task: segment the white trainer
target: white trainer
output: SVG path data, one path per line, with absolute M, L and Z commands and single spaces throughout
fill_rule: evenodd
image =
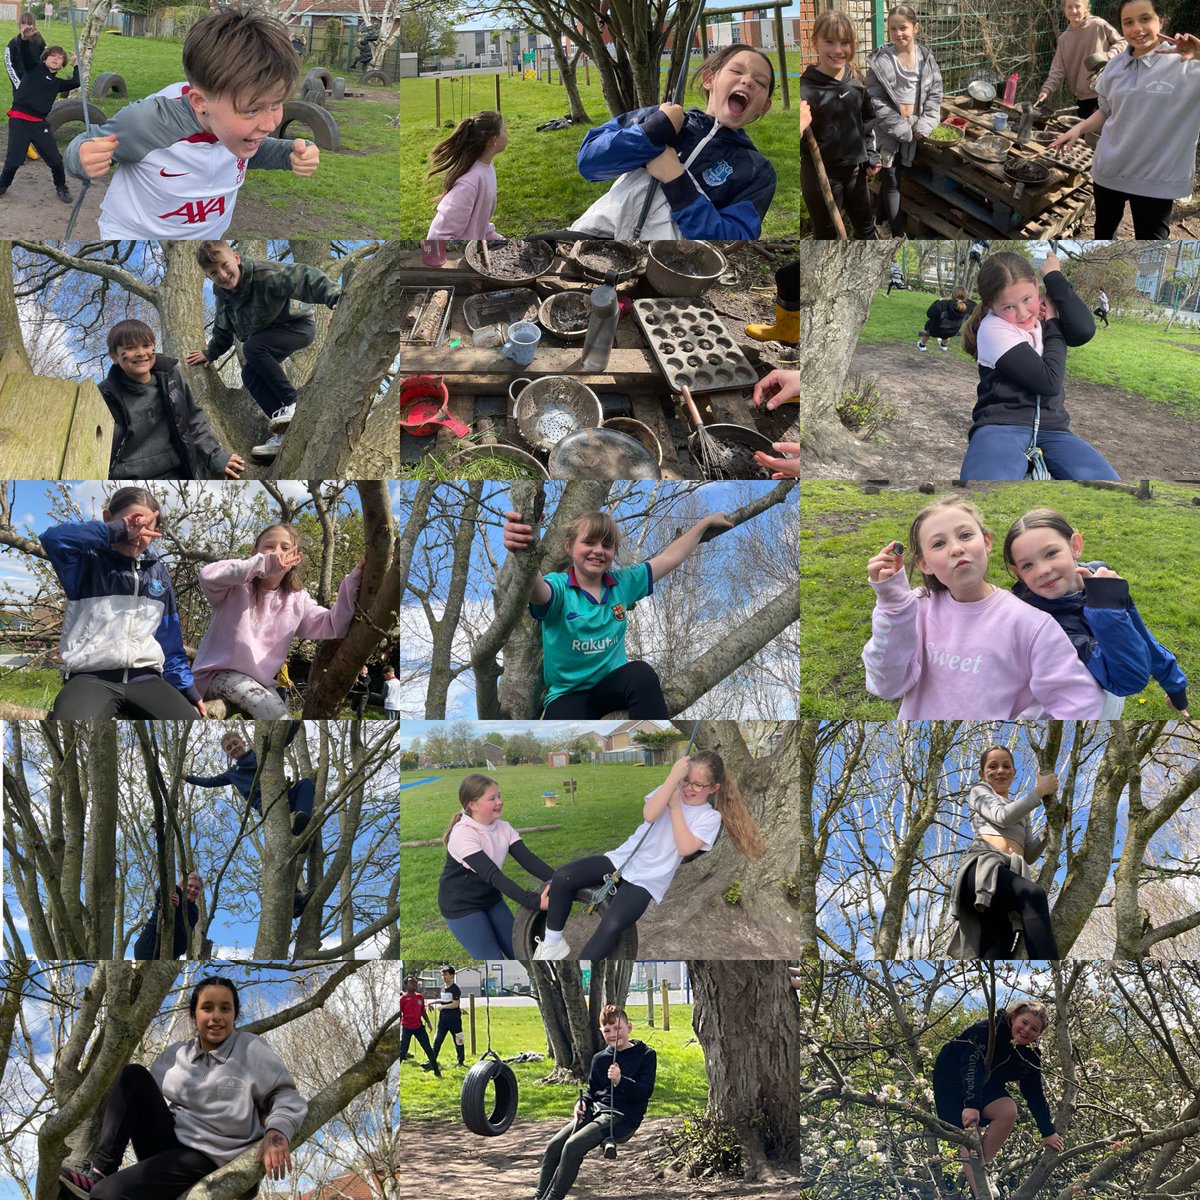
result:
M 266 459 L 274 459 L 277 455 L 282 446 L 283 436 L 276 432 L 266 442 L 253 446 L 251 451 L 252 457 Z
M 270 433 L 281 432 L 286 429 L 294 417 L 296 405 L 292 404 L 280 408 L 270 418 L 268 426 Z
M 570 947 L 565 938 L 553 945 L 549 945 L 542 939 L 536 939 L 537 943 L 533 956 L 535 961 L 556 961 L 568 958 L 571 953 Z

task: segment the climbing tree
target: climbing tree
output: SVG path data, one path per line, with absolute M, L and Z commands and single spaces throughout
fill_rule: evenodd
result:
M 285 723 L 259 722 L 240 731 L 257 752 L 265 812 L 260 816 L 231 788 L 215 791 L 185 785 L 184 774 L 215 776 L 228 764 L 216 741 L 227 727 L 210 729 L 185 723 L 14 724 L 4 777 L 7 915 L 16 907 L 29 927 L 23 935 L 9 915 L 5 936 L 6 953 L 16 958 L 31 954 L 40 960 L 122 958 L 154 910 L 155 889 L 168 896 L 177 881 L 196 868 L 203 878 L 198 923 L 192 932 L 188 957 L 198 957 L 216 934 L 224 942 L 239 935 L 220 931 L 249 926 L 255 954 L 262 959 L 331 960 L 368 950 L 395 957 L 399 898 L 394 725 L 384 723 L 310 724 L 287 746 Z M 284 776 L 314 779 L 316 794 L 312 822 L 299 838 L 291 835 Z M 307 906 L 293 931 L 293 899 L 297 889 L 308 894 Z M 173 912 L 159 951 L 169 958 Z
M 582 970 L 578 961 L 556 963 L 553 969 L 545 962 L 524 962 L 545 1030 L 548 1049 L 555 1065 L 554 1078 L 560 1081 L 567 1079 L 586 1080 L 592 1056 L 604 1046 L 599 1029 L 599 1015 L 606 1003 L 625 1007 L 632 975 L 632 962 L 625 960 L 606 960 L 592 964 L 588 984 L 584 986 Z

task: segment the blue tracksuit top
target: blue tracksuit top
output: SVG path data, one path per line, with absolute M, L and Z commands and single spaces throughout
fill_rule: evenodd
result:
M 250 800 L 255 807 L 261 807 L 261 791 L 256 787 L 252 798 L 250 791 L 258 767 L 256 754 L 253 749 L 249 749 L 240 759 L 232 760 L 225 772 L 209 777 L 190 774 L 184 776 L 185 781 L 192 785 L 206 788 L 233 787 L 246 799 Z M 301 728 L 303 721 L 294 720 L 289 723 L 285 746 L 290 745 Z
M 679 178 L 661 186 L 675 222 L 686 237 L 694 239 L 758 240 L 763 221 L 776 189 L 776 175 L 773 166 L 755 147 L 745 131 L 718 126 L 714 133 L 715 118 L 698 109 L 687 109 L 681 129 L 677 134 L 670 119 L 656 105 L 626 113 L 587 133 L 578 154 L 578 170 L 589 183 L 613 178 L 643 166 L 669 146 L 675 149 L 682 164 L 708 135 L 712 135 L 698 157 Z
M 129 678 L 158 672 L 194 705 L 199 699 L 184 646 L 179 615 L 169 573 L 160 559 L 149 551 L 133 559 L 111 548 L 128 536 L 124 519 L 59 524 L 41 534 L 39 538 L 67 596 L 60 648 L 66 674 L 121 671 Z
M 1084 590 L 1054 600 L 1037 597 L 1020 581 L 1011 588 L 1015 596 L 1052 616 L 1069 636 L 1082 662 L 1105 690 L 1122 697 L 1141 691 L 1153 676 L 1178 710 L 1187 708 L 1187 680 L 1173 654 L 1158 642 L 1145 625 L 1131 597 L 1127 580 L 1102 577 L 1086 580 Z M 1093 570 L 1108 566 L 1102 560 L 1082 564 Z

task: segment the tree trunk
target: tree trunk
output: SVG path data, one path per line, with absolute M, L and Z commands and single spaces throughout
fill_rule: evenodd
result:
M 255 749 L 260 766 L 260 787 L 265 820 L 262 829 L 264 845 L 263 856 L 262 905 L 254 952 L 256 961 L 275 961 L 287 959 L 291 935 L 293 904 L 296 876 L 295 841 L 292 837 L 284 771 L 284 723 L 256 723 Z M 268 740 L 257 737 L 259 728 L 269 729 Z
M 24 343 L 15 295 L 12 268 L 12 242 L 0 242 L 0 354 L 12 351 L 18 355 L 26 371 L 31 367 Z
M 89 0 L 79 37 L 79 63 L 81 79 L 86 79 L 89 87 L 93 78 L 93 65 L 95 52 L 109 13 L 113 5 L 113 0 Z M 69 15 L 64 19 L 72 20 Z
M 591 981 L 586 995 L 582 984 L 582 968 L 577 961 L 560 962 L 552 969 L 543 962 L 525 963 L 546 1033 L 548 1048 L 557 1069 L 581 1081 L 586 1081 L 592 1057 L 602 1046 L 598 1023 L 600 1013 L 605 1004 L 625 1005 L 633 966 L 632 962 L 607 960 L 592 965 Z
M 713 960 L 687 962 L 694 991 L 693 1026 L 704 1053 L 708 1085 L 708 1114 L 732 1125 L 742 1147 L 746 1177 L 752 1180 L 769 1176 L 771 1162 L 782 1158 L 803 1133 L 801 1103 L 805 1092 L 793 1084 L 804 1075 L 809 1060 L 801 1030 L 800 1010 L 783 962 L 743 963 Z

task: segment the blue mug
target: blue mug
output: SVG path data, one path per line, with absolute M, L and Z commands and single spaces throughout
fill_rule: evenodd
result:
M 532 363 L 542 331 L 535 322 L 521 321 L 508 326 L 508 338 L 501 350 L 502 354 L 521 366 L 528 367 Z

